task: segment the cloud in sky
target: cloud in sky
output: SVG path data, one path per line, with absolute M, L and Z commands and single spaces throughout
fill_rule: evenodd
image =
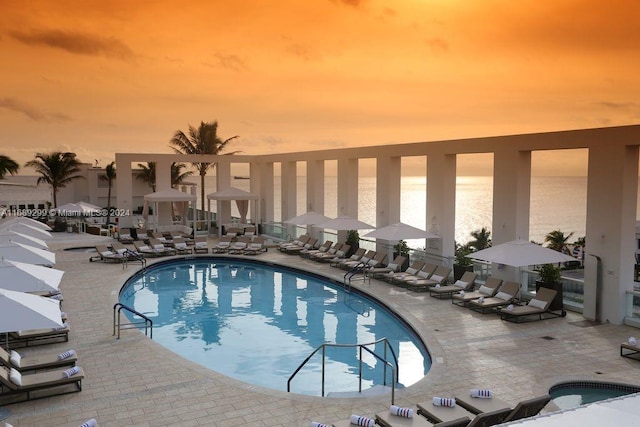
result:
M 4 109 L 22 114 L 35 121 L 68 121 L 72 119 L 64 113 L 48 112 L 33 106 L 27 103 L 11 97 L 6 97 L 4 98 L 0 98 L 0 109 Z

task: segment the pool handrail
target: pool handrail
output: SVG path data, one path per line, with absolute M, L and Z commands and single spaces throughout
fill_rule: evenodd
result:
M 399 368 L 396 353 L 386 337 L 384 337 L 375 341 L 367 343 L 345 344 L 329 343 L 325 343 L 317 347 L 296 369 L 291 375 L 287 382 L 287 392 L 291 392 L 291 382 L 298 373 L 309 361 L 315 354 L 322 350 L 322 375 L 321 396 L 325 397 L 325 367 L 326 347 L 347 348 L 359 347 L 359 393 L 362 393 L 362 352 L 363 350 L 369 353 L 384 364 L 384 380 L 383 385 L 387 386 L 387 367 L 391 368 L 392 377 L 391 404 L 395 404 L 395 385 L 399 377 Z M 385 345 L 384 350 L 384 357 L 382 357 L 367 347 L 381 343 L 382 341 Z M 390 363 L 387 357 L 387 348 L 390 350 L 394 364 Z
M 113 333 L 114 337 L 117 333 L 117 339 L 120 339 L 120 329 L 128 329 L 132 328 L 137 327 L 136 325 L 144 324 L 145 336 L 149 332 L 150 339 L 153 339 L 153 320 L 141 313 L 121 303 L 116 303 L 113 307 L 114 312 L 113 313 Z M 123 309 L 133 314 L 142 318 L 144 320 L 135 322 L 125 323 L 124 324 L 120 322 L 120 314 Z

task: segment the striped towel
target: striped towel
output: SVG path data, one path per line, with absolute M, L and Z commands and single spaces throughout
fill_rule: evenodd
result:
M 633 346 L 636 346 L 637 344 L 637 339 L 634 337 L 632 336 L 628 338 L 628 343 Z
M 355 415 L 351 415 L 350 422 L 351 424 L 359 426 L 370 427 L 375 427 L 375 422 L 374 420 L 364 416 Z
M 409 408 L 400 407 L 395 405 L 391 405 L 390 408 L 390 413 L 393 415 L 399 416 L 407 418 L 412 418 L 413 416 L 413 409 Z
M 471 397 L 478 398 L 491 398 L 492 396 L 492 391 L 487 389 L 471 389 L 470 392 Z
M 94 418 L 87 420 L 87 421 L 80 425 L 80 427 L 95 427 L 97 426 L 97 422 Z
M 68 328 L 69 327 L 68 323 L 64 322 L 63 322 L 61 327 L 58 327 L 54 329 L 57 330 L 63 330 Z
M 321 423 L 313 421 L 312 423 L 311 421 L 311 427 L 332 427 L 332 425 L 328 424 Z
M 456 403 L 455 399 L 454 398 L 434 397 L 433 398 L 433 403 L 435 406 L 454 407 L 455 407 Z
M 67 351 L 62 353 L 58 356 L 58 360 L 63 360 L 71 357 L 75 355 L 76 354 L 75 350 L 71 349 Z
M 74 366 L 74 367 L 68 369 L 64 371 L 63 370 L 63 375 L 65 378 L 69 378 L 74 375 L 78 374 L 80 372 L 80 368 L 78 366 Z

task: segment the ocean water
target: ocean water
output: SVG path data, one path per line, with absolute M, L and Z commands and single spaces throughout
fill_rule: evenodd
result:
M 542 243 L 546 234 L 554 230 L 560 230 L 566 233 L 574 233 L 570 241 L 585 236 L 587 177 L 532 177 L 531 192 L 530 239 Z M 455 240 L 460 243 L 465 243 L 471 239 L 470 233 L 483 227 L 491 228 L 492 216 L 493 178 L 484 176 L 473 177 L 460 175 L 457 180 L 456 205 L 456 227 Z M 401 193 L 401 221 L 419 228 L 426 229 L 427 225 L 426 212 L 426 177 L 404 176 L 402 180 Z M 49 200 L 51 192 L 48 186 L 29 187 L 0 185 L 0 205 L 9 200 L 14 201 Z M 359 219 L 375 226 L 375 177 L 359 177 Z M 328 176 L 325 180 L 325 209 L 323 213 L 331 218 L 337 216 L 337 177 Z M 298 192 L 297 213 L 301 214 L 306 212 L 306 177 L 300 176 L 297 181 Z M 281 221 L 289 218 L 281 218 L 280 205 L 280 180 L 275 178 L 275 220 Z M 250 181 L 245 179 L 234 179 L 231 185 L 249 192 Z M 215 176 L 206 176 L 206 194 L 216 191 Z M 8 181 L 35 184 L 35 177 L 11 177 Z M 237 208 L 232 203 L 232 215 L 238 216 Z M 188 180 L 199 184 L 199 177 L 193 177 Z

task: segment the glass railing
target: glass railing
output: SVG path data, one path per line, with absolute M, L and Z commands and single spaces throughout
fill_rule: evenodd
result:
M 640 291 L 634 291 L 627 291 L 626 295 L 627 299 L 627 307 L 626 311 L 625 324 L 636 327 L 640 327 Z

